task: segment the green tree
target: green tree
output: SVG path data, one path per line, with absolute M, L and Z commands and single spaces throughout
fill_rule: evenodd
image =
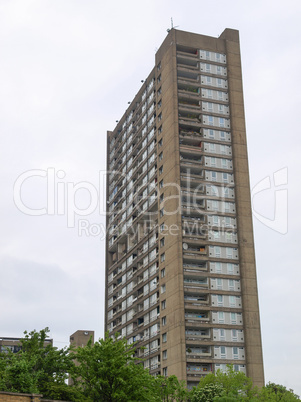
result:
M 68 373 L 74 365 L 68 349 L 57 349 L 50 344 L 44 345 L 49 329 L 46 328 L 38 332 L 34 330 L 30 333 L 24 332 L 25 337 L 21 339 L 21 350 L 17 353 L 13 353 L 9 351 L 0 354 L 0 390 L 9 392 L 34 393 L 42 394 L 44 398 L 55 399 L 76 400 L 77 391 L 66 384 Z
M 248 400 L 256 395 L 256 389 L 253 388 L 252 380 L 246 376 L 243 372 L 238 372 L 234 371 L 233 366 L 229 365 L 228 364 L 226 372 L 219 370 L 215 373 L 211 373 L 201 379 L 197 387 L 193 389 L 192 394 L 194 398 L 194 402 L 202 401 L 206 399 L 197 399 L 196 395 L 200 394 L 200 398 L 205 398 L 206 392 L 210 395 L 211 400 L 217 401 L 240 400 Z M 215 385 L 218 387 L 209 387 L 209 385 Z
M 188 399 L 189 393 L 187 389 L 184 381 L 179 381 L 175 375 L 167 377 L 161 376 L 157 376 L 155 380 L 156 390 L 155 394 L 159 398 L 158 400 L 165 402 L 171 401 L 182 402 L 186 402 Z
M 223 389 L 222 385 L 213 383 L 210 383 L 203 386 L 204 387 L 199 387 L 199 386 L 195 388 L 191 391 L 191 397 L 190 401 L 193 402 L 211 402 L 217 399 L 214 398 L 221 396 L 223 393 Z
M 101 339 L 92 345 L 91 339 L 85 347 L 78 347 L 73 355 L 78 364 L 73 371 L 72 376 L 75 385 L 82 393 L 86 400 L 95 401 L 117 402 L 130 401 L 157 401 L 158 399 L 156 383 L 155 378 L 150 375 L 148 371 L 144 369 L 142 364 L 137 364 L 137 358 L 133 357 L 135 350 L 132 345 L 128 345 L 126 339 L 110 338 L 107 333 L 105 339 Z
M 268 383 L 266 386 L 261 389 L 257 396 L 257 400 L 260 401 L 272 401 L 279 402 L 277 401 L 288 402 L 298 401 L 300 400 L 299 396 L 294 393 L 292 389 L 286 390 L 288 389 L 284 386 L 273 383 Z

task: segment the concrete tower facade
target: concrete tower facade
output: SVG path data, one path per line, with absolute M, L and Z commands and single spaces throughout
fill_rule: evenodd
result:
M 154 374 L 173 375 L 188 382 L 189 386 L 196 385 L 200 378 L 219 368 L 224 370 L 227 364 L 233 364 L 236 370 L 244 371 L 259 387 L 264 384 L 261 338 L 252 221 L 243 96 L 239 37 L 238 30 L 227 29 L 217 38 L 171 29 L 156 55 L 155 66 L 113 131 L 108 132 L 107 149 L 107 226 L 108 232 L 106 248 L 106 305 L 105 326 L 110 335 L 118 333 L 130 343 L 137 342 L 137 356 L 145 359 L 144 364 Z

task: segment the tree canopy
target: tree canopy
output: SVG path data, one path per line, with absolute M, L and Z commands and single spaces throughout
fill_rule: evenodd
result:
M 46 328 L 38 332 L 34 330 L 29 333 L 24 332 L 25 336 L 20 340 L 21 346 L 21 350 L 15 354 L 9 350 L 0 354 L 0 391 L 43 394 L 44 398 L 55 399 L 63 399 L 67 400 L 74 397 L 76 390 L 69 387 L 66 383 L 68 377 L 68 373 L 72 368 L 74 364 L 67 348 L 57 349 L 50 344 L 44 345 L 49 329 Z
M 135 345 L 128 345 L 126 339 L 112 338 L 108 336 L 92 344 L 91 339 L 85 347 L 57 349 L 50 344 L 44 344 L 50 329 L 46 328 L 38 332 L 34 331 L 27 333 L 21 341 L 21 350 L 15 354 L 10 350 L 0 353 L 0 391 L 42 394 L 44 398 L 80 402 L 104 401 L 109 402 L 143 401 L 152 402 L 166 401 L 187 402 L 206 402 L 217 401 L 222 402 L 245 401 L 253 402 L 258 401 L 291 402 L 301 400 L 294 392 L 281 385 L 270 383 L 259 390 L 253 386 L 251 379 L 241 372 L 235 372 L 232 366 L 228 366 L 227 371 L 223 372 L 219 370 L 215 373 L 208 374 L 200 380 L 198 386 L 189 391 L 186 387 L 185 382 L 180 382 L 176 376 L 152 376 L 135 356 Z M 73 385 L 67 385 L 67 380 L 70 376 L 73 380 Z
M 102 400 L 110 402 L 135 401 L 150 401 L 154 400 L 155 378 L 149 375 L 148 371 L 144 369 L 142 364 L 136 364 L 136 359 L 133 355 L 135 351 L 132 346 L 128 345 L 126 339 L 113 339 L 107 336 L 105 339 L 101 339 L 92 345 L 91 339 L 86 346 L 77 348 L 72 357 L 78 362 L 78 366 L 75 367 L 72 375 L 75 387 L 79 389 L 85 397 L 92 401 L 98 401 Z
M 256 391 L 253 387 L 252 380 L 246 376 L 243 372 L 234 371 L 233 366 L 229 365 L 226 372 L 219 370 L 215 373 L 211 373 L 201 379 L 198 385 L 197 389 L 194 390 L 194 393 L 204 395 L 203 399 L 199 399 L 200 401 L 205 400 L 205 395 L 207 395 L 207 398 L 213 398 L 206 401 L 214 400 L 215 397 L 219 396 L 234 398 L 243 400 L 255 396 Z
M 294 394 L 293 390 L 288 390 L 283 386 L 270 383 L 259 390 L 257 387 L 253 387 L 252 380 L 246 376 L 243 372 L 235 372 L 232 365 L 228 365 L 226 373 L 218 369 L 216 373 L 209 374 L 201 379 L 197 387 L 194 387 L 190 394 L 190 402 L 207 402 L 216 401 L 220 402 L 243 401 L 248 401 L 252 402 L 259 401 L 276 401 L 291 402 L 300 400 L 298 395 Z

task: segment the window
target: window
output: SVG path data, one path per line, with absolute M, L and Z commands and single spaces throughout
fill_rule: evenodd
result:
M 162 284 L 164 285 L 161 285 L 161 294 L 165 293 L 166 291 L 166 284 Z
M 212 78 L 207 76 L 206 79 L 206 81 L 207 85 L 211 85 L 212 83 Z
M 155 253 L 157 253 L 157 249 L 153 249 L 149 254 L 149 258 L 151 262 L 153 260 L 155 259 L 157 254 Z
M 161 310 L 167 309 L 166 308 L 166 300 L 165 300 L 161 302 Z
M 210 143 L 209 146 L 209 151 L 211 152 L 215 152 L 215 144 L 214 143 Z M 209 130 L 212 131 L 213 133 L 213 130 Z
M 160 162 L 163 158 L 163 153 L 162 151 L 159 155 L 159 160 Z
M 223 196 L 227 198 L 230 198 L 230 189 L 228 187 L 224 187 L 223 190 L 224 190 L 224 194 Z M 230 218 L 228 217 L 224 220 L 226 220 L 226 226 L 230 226 Z
M 162 317 L 162 326 L 165 326 L 167 321 L 166 316 L 164 317 Z
M 214 137 L 214 132 L 211 128 L 209 131 L 209 138 L 210 138 L 214 139 L 215 135 Z
M 159 169 L 159 175 L 163 173 L 163 164 Z
M 167 350 L 165 350 L 162 352 L 162 356 L 163 360 L 167 359 Z
M 215 255 L 216 257 L 220 257 L 221 255 L 221 248 L 219 246 L 215 246 L 214 249 Z
M 162 253 L 160 257 L 160 261 L 163 262 L 165 261 L 165 253 Z
M 218 197 L 219 195 L 219 188 L 216 186 L 212 185 L 211 187 L 210 185 L 211 190 L 211 194 L 214 196 Z M 215 220 L 217 217 L 214 217 Z
M 225 127 L 225 119 L 223 118 L 219 118 L 219 126 L 221 127 Z
M 233 234 L 231 232 L 226 232 L 226 241 L 229 242 L 233 242 L 234 241 L 232 237 L 232 235 L 234 236 L 235 234 L 234 232 Z
M 159 109 L 162 105 L 162 101 L 161 99 L 158 103 L 158 107 Z
M 225 360 L 226 356 L 226 350 L 225 346 L 221 346 L 220 349 L 220 354 L 221 358 L 224 358 Z
M 159 188 L 163 188 L 163 184 L 164 186 L 163 181 L 162 179 L 159 183 Z
M 231 204 L 229 202 L 225 202 L 224 204 L 225 208 L 225 212 L 230 212 L 230 210 Z
M 165 376 L 166 378 L 167 374 L 167 367 L 164 367 L 162 372 L 163 376 Z
M 212 180 L 213 181 L 217 181 L 217 173 L 213 171 L 211 172 Z
M 161 121 L 162 117 L 162 111 L 158 116 L 158 121 Z
M 206 64 L 206 72 L 209 73 L 210 73 L 211 69 L 211 65 L 210 64 Z
M 213 116 L 208 116 L 208 125 L 213 125 Z
M 226 249 L 226 255 L 227 253 L 226 257 L 230 259 L 234 258 L 233 257 L 233 249 L 228 247 Z
M 219 224 L 219 217 L 217 216 L 212 216 L 212 221 L 214 226 L 218 226 Z
M 165 272 L 166 272 L 164 267 L 161 271 L 161 278 L 164 278 L 165 276 Z
M 213 95 L 212 90 L 207 90 L 207 94 L 208 98 L 212 99 L 213 97 Z
M 157 66 L 157 70 L 158 72 L 161 68 L 161 61 L 160 61 Z
M 234 272 L 234 268 L 233 264 L 229 263 L 227 263 L 227 268 L 228 274 L 233 274 Z
M 221 263 L 217 262 L 215 263 L 216 273 L 222 273 L 222 267 Z
M 236 305 L 236 297 L 232 295 L 230 296 L 229 297 L 229 303 L 230 307 L 235 307 Z
M 216 166 L 216 158 L 215 157 L 211 157 L 210 160 L 211 167 L 212 166 Z M 216 172 L 211 172 L 214 173 Z
M 163 139 L 161 138 L 158 142 L 159 149 L 163 144 Z M 158 129 L 160 130 L 161 127 L 162 130 L 162 126 Z
M 165 229 L 165 225 L 163 222 L 160 226 L 160 232 L 164 231 Z
M 164 247 L 165 243 L 165 239 L 163 236 L 160 240 L 160 247 Z
M 231 324 L 236 324 L 236 313 L 230 313 Z
M 222 279 L 218 278 L 217 281 L 217 289 L 222 290 Z
M 220 233 L 217 231 L 212 231 L 214 239 L 219 239 L 220 237 Z
M 223 295 L 218 295 L 217 301 L 218 305 L 219 306 L 223 306 Z
M 164 209 L 162 209 L 164 208 L 160 209 L 160 217 L 163 217 L 164 215 Z
M 165 334 L 162 334 L 162 342 L 167 342 L 167 333 L 163 333 Z
M 220 138 L 221 140 L 225 140 L 225 134 L 227 134 L 223 131 L 220 131 Z
M 220 340 L 224 340 L 225 338 L 225 330 L 223 329 L 218 330 L 220 331 Z
M 164 194 L 163 192 L 160 196 L 160 202 L 163 202 L 164 198 Z
M 157 79 L 158 84 L 160 81 L 161 83 L 161 74 L 160 74 Z
M 224 312 L 218 312 L 218 322 L 220 323 L 224 323 Z

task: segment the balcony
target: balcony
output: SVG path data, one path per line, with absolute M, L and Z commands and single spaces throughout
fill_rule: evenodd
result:
M 180 56 L 185 57 L 185 59 L 188 59 L 188 57 L 190 58 L 197 59 L 198 54 L 198 50 L 195 48 L 188 47 L 180 45 L 177 45 L 177 54 L 178 58 Z
M 192 262 L 188 262 L 187 260 L 183 262 L 184 273 L 185 272 L 190 273 L 195 273 L 201 271 L 207 271 L 207 264 L 205 263 L 197 264 Z
M 160 366 L 160 362 L 156 363 L 150 366 L 150 370 L 154 370 L 159 368 Z
M 186 152 L 186 156 L 190 156 L 194 155 L 194 157 L 198 157 L 202 152 L 202 141 L 201 143 L 200 139 L 195 139 L 187 137 L 186 139 L 185 137 L 185 142 L 184 144 L 184 140 L 180 141 L 180 151 L 184 158 L 185 158 L 185 154 Z
M 192 347 L 187 347 L 186 352 L 187 359 L 200 359 L 206 357 L 211 357 L 212 353 L 211 352 L 211 348 L 208 346 L 204 347 L 198 347 L 200 348 Z
M 210 340 L 210 330 L 208 329 L 203 330 L 191 329 L 186 329 L 185 334 L 186 340 L 192 341 L 209 340 Z
M 184 295 L 184 299 L 185 307 L 190 308 L 188 307 L 201 306 L 208 306 L 209 304 L 209 300 L 208 295 L 206 295 L 198 294 L 200 295 L 194 294 L 185 293 Z M 185 289 L 186 291 L 188 290 L 186 289 Z
M 212 365 L 210 364 L 205 364 L 201 365 L 187 365 L 187 379 L 190 380 L 194 381 L 196 380 L 195 377 L 202 377 L 210 373 L 212 373 Z
M 185 250 L 183 250 L 183 257 L 186 261 L 188 258 L 191 262 L 196 263 L 199 261 L 201 262 L 207 259 L 207 257 L 206 253 L 202 253 Z
M 201 91 L 198 85 L 192 84 L 186 84 L 179 82 L 178 85 L 178 91 L 179 97 L 189 99 L 200 99 Z
M 188 58 L 183 55 L 178 54 L 177 57 L 177 64 L 178 68 L 185 68 L 190 69 L 193 71 L 197 70 L 198 72 L 199 70 L 199 64 L 198 59 L 194 58 Z
M 190 69 L 185 67 L 179 66 L 178 67 L 178 81 L 182 83 L 198 83 L 199 81 L 199 76 L 200 72 L 197 70 L 193 71 Z
M 185 152 L 180 152 L 180 159 L 181 167 L 185 165 L 190 167 L 190 165 L 197 165 L 202 164 L 203 166 L 203 158 L 200 152 L 195 152 L 192 150 L 188 150 Z M 195 170 L 198 171 L 200 170 Z
M 183 96 L 180 100 L 179 98 L 178 108 L 181 114 L 182 113 L 197 113 L 199 116 L 199 114 L 201 111 L 201 105 L 200 105 L 198 100 L 196 99 L 183 99 Z
M 191 167 L 185 169 L 185 167 L 181 167 L 180 174 L 181 183 L 181 187 L 186 188 L 189 184 L 189 187 L 194 189 L 199 188 L 202 183 L 203 185 L 204 177 L 204 171 L 198 167 L 195 169 Z M 195 170 L 198 173 L 194 174 Z
M 181 185 L 181 195 L 183 200 L 187 203 L 198 202 L 202 204 L 203 202 L 205 191 L 205 186 L 201 184 L 202 185 L 197 186 L 197 188 L 191 188 L 189 184 L 191 184 L 188 182 L 184 183 L 188 186 Z
M 197 147 L 201 149 L 202 144 L 201 139 L 203 138 L 201 134 L 197 131 L 193 130 L 189 130 L 183 129 L 180 126 L 180 134 L 179 132 L 180 140 L 180 149 L 185 146 L 185 147 L 188 146 L 189 148 L 187 149 L 190 149 L 190 147 L 196 148 Z
M 207 312 L 198 312 L 200 313 L 192 312 L 185 312 L 185 321 L 189 323 L 209 323 L 209 313 Z
M 200 288 L 207 289 L 209 286 L 207 278 L 186 277 L 185 277 L 184 278 L 184 290 L 187 289 L 198 289 Z

